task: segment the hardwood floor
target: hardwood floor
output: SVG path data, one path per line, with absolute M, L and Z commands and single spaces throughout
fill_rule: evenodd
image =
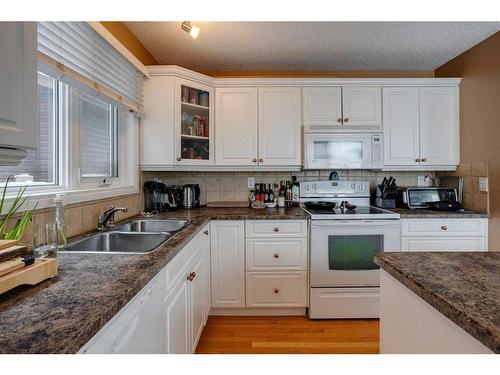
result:
M 198 354 L 374 354 L 379 353 L 379 319 L 353 320 L 310 320 L 305 317 L 270 317 L 210 316 L 200 339 L 196 352 Z

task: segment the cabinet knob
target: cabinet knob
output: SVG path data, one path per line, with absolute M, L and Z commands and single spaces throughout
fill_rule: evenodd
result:
M 189 281 L 194 281 L 192 280 L 196 277 L 196 273 L 195 272 L 191 272 L 187 277 L 188 282 Z
M 277 259 L 278 257 L 279 259 L 279 253 L 278 255 L 277 253 L 272 256 Z
M 342 123 L 342 118 L 338 118 L 337 121 L 338 123 Z
M 344 120 L 344 124 L 345 123 L 349 122 L 349 118 L 344 118 L 343 122 Z
M 253 158 L 252 160 L 255 164 L 257 162 L 257 158 Z
M 259 162 L 263 162 L 264 161 L 262 157 L 261 159 L 260 157 Z
M 176 158 L 177 161 L 181 161 L 182 160 L 180 156 Z
M 279 230 L 279 227 L 274 227 L 273 230 L 275 232 L 279 232 L 280 228 Z
M 196 273 L 194 272 L 192 272 L 192 278 L 193 280 L 196 276 Z
M 206 235 L 210 234 L 209 233 L 208 229 L 207 231 L 206 229 L 203 233 Z
M 441 228 L 441 230 L 445 231 L 449 228 L 445 225 L 442 225 Z
M 427 158 L 422 158 L 421 161 L 423 162 L 427 162 Z
M 422 159 L 418 158 L 414 160 L 417 162 L 420 162 L 421 160 Z
M 279 293 L 279 289 L 277 288 L 275 288 L 274 291 L 275 294 L 278 294 Z

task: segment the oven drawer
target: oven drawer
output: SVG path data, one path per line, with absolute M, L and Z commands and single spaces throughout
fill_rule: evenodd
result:
M 307 296 L 308 290 L 307 275 L 307 271 L 298 271 L 296 272 L 278 272 L 274 273 L 254 272 L 248 272 L 246 275 L 246 307 L 307 307 Z
M 401 220 L 402 224 L 402 236 L 440 236 L 447 237 L 445 236 L 461 237 L 484 236 L 486 232 L 486 226 L 487 224 L 485 219 L 462 219 L 405 219 Z
M 307 271 L 308 256 L 307 247 L 307 238 L 287 239 L 283 238 L 246 239 L 246 271 L 288 271 L 299 270 Z
M 346 318 L 379 318 L 379 288 L 311 288 L 310 295 L 309 319 Z
M 271 221 L 267 220 L 250 220 L 246 222 L 246 238 L 259 237 L 307 237 L 307 220 L 275 220 Z

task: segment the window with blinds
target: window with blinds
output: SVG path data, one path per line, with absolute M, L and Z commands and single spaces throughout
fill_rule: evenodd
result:
M 113 95 L 112 100 L 122 97 L 128 99 L 120 104 L 131 102 L 133 109 L 138 110 L 142 105 L 142 97 L 143 75 L 136 67 L 103 38 L 89 25 L 85 22 L 38 22 L 38 51 L 89 80 L 105 87 L 118 95 Z M 60 79 L 65 81 L 64 71 Z M 67 77 L 71 80 L 76 77 Z

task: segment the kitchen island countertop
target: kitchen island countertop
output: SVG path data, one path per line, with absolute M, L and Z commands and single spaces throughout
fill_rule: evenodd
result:
M 161 214 L 153 218 L 164 219 L 175 218 L 191 220 L 190 224 L 152 252 L 140 255 L 104 254 L 81 254 L 60 252 L 58 276 L 32 287 L 22 286 L 0 295 L 0 353 L 75 353 L 88 341 L 144 287 L 210 220 L 274 220 L 309 219 L 308 213 L 298 208 L 253 209 L 249 208 L 198 208 Z
M 397 280 L 453 322 L 495 353 L 500 353 L 500 252 L 402 252 L 400 253 L 383 253 L 375 256 L 375 263 Z

